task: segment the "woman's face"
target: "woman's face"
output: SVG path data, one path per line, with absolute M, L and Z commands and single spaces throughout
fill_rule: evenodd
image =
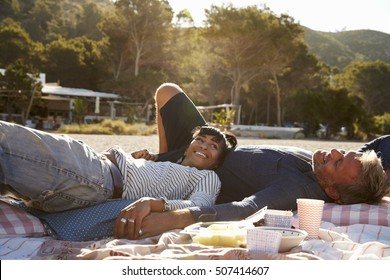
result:
M 215 136 L 205 135 L 197 135 L 192 141 L 185 153 L 185 157 L 182 163 L 183 165 L 195 167 L 199 169 L 215 169 L 217 166 L 219 158 L 223 150 L 223 143 L 219 143 L 213 140 Z

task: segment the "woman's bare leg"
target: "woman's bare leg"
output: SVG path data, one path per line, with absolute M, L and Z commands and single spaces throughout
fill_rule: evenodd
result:
M 160 108 L 161 108 L 174 96 L 183 91 L 178 85 L 171 83 L 164 83 L 157 89 L 155 94 L 156 110 L 156 116 L 158 132 L 159 140 L 159 153 L 163 153 L 168 151 L 168 147 L 166 137 L 165 130 L 162 121 L 160 113 Z

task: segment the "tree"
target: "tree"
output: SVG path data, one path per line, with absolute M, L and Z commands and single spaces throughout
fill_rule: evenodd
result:
M 24 64 L 21 60 L 17 60 L 16 62 L 8 65 L 4 75 L 0 75 L 0 86 L 4 95 L 3 99 L 5 104 L 5 108 L 11 121 L 13 120 L 12 115 L 15 113 L 21 114 L 22 118 L 22 124 L 25 124 L 30 112 L 34 99 L 41 89 L 41 84 L 39 80 L 39 73 L 30 65 Z
M 213 5 L 210 10 L 206 10 L 207 22 L 207 28 L 204 35 L 209 39 L 210 48 L 209 59 L 214 59 L 215 62 L 211 63 L 213 70 L 218 72 L 230 79 L 232 83 L 231 98 L 232 105 L 240 105 L 240 92 L 243 85 L 255 78 L 260 76 L 263 70 L 262 66 L 264 57 L 263 52 L 267 46 L 269 35 L 269 30 L 268 26 L 271 15 L 260 11 L 254 6 L 241 9 L 235 8 L 231 5 L 219 7 Z
M 297 111 L 297 102 L 295 102 L 293 106 L 291 100 L 296 97 L 296 93 L 300 91 L 308 92 L 328 85 L 328 81 L 326 79 L 327 68 L 320 64 L 316 58 L 308 53 L 306 44 L 301 43 L 297 43 L 295 47 L 295 53 L 291 55 L 291 60 L 287 65 L 287 66 L 282 73 L 278 75 L 278 81 L 280 89 L 280 96 L 278 109 L 279 109 L 277 116 L 281 124 L 286 120 L 288 120 L 304 122 L 304 118 L 297 116 L 294 119 L 288 116 L 288 110 L 293 111 Z
M 317 130 L 320 128 L 320 123 L 327 123 L 327 120 L 325 114 L 329 109 L 326 105 L 323 95 L 324 89 L 320 87 L 312 89 L 303 89 L 299 90 L 294 94 L 289 97 L 287 107 L 289 119 L 296 121 L 302 124 L 304 128 L 306 136 L 316 135 Z
M 17 15 L 20 11 L 20 6 L 18 0 L 0 0 L 1 13 L 0 14 L 0 21 L 1 21 L 7 18 L 16 18 Z
M 307 48 L 303 41 L 303 31 L 301 27 L 295 23 L 293 18 L 287 15 L 283 14 L 279 17 L 274 17 L 270 27 L 270 43 L 264 52 L 265 60 L 265 70 L 268 74 L 270 82 L 273 85 L 274 91 L 276 110 L 276 121 L 278 126 L 282 125 L 284 118 L 284 102 L 297 88 L 304 87 L 304 83 L 308 84 L 309 76 L 314 74 L 316 70 L 317 60 L 308 54 Z
M 326 123 L 328 127 L 328 136 L 335 136 L 339 131 L 341 127 L 345 126 L 351 134 L 350 137 L 352 137 L 354 132 L 354 124 L 359 122 L 361 116 L 364 116 L 364 111 L 361 106 L 359 98 L 350 97 L 347 89 L 343 88 L 336 88 L 330 87 L 323 91 L 323 105 L 321 111 L 322 119 L 323 123 Z
M 61 23 L 64 19 L 61 1 L 49 0 L 36 0 L 31 8 L 28 12 L 30 16 L 25 18 L 23 21 L 23 25 L 33 40 L 41 42 L 48 42 L 52 36 L 55 38 L 66 31 Z
M 27 63 L 31 63 L 34 59 L 35 54 L 40 51 L 40 45 L 33 42 L 23 28 L 16 22 L 11 19 L 5 19 L 0 25 L 0 67 L 4 68 L 8 65 L 14 62 L 19 59 Z
M 109 38 L 109 44 L 112 56 L 114 78 L 118 80 L 122 72 L 132 65 L 133 68 L 133 76 L 139 75 L 141 66 L 150 66 L 154 64 L 161 65 L 167 36 L 171 27 L 173 13 L 167 1 L 149 0 L 120 0 L 115 2 L 116 9 L 115 14 L 106 16 L 101 25 L 102 32 Z
M 187 9 L 183 9 L 185 10 L 181 10 L 176 16 L 177 22 L 176 20 L 175 26 L 177 27 L 181 27 L 186 26 L 193 27 L 194 25 L 194 21 L 192 16 L 189 10 Z
M 312 75 L 316 68 L 317 61 L 314 57 L 309 55 L 306 47 L 303 42 L 303 31 L 298 24 L 294 23 L 294 19 L 287 15 L 276 16 L 267 8 L 260 10 L 255 6 L 237 9 L 230 5 L 220 7 L 212 6 L 210 11 L 206 11 L 208 25 L 205 33 L 210 43 L 210 51 L 208 57 L 214 59 L 213 65 L 214 69 L 232 80 L 231 101 L 233 105 L 240 105 L 240 92 L 256 79 L 264 79 L 269 81 L 273 87 L 276 110 L 276 123 L 280 126 L 282 125 L 284 109 L 284 102 L 288 94 L 303 86 L 302 82 L 308 80 L 308 74 Z M 301 83 L 296 85 L 287 82 L 289 77 L 303 75 L 306 79 L 300 79 Z M 293 68 L 300 65 L 311 66 L 306 68 Z
M 74 121 L 80 125 L 80 124 L 84 123 L 84 117 L 87 115 L 88 111 L 88 105 L 84 99 L 82 99 L 78 98 L 73 101 L 74 113 Z
M 104 67 L 104 58 L 102 52 L 104 45 L 85 37 L 80 37 L 68 40 L 61 38 L 48 44 L 45 51 L 46 62 L 45 71 L 49 79 L 61 82 L 62 85 L 69 87 L 76 87 L 85 88 L 93 90 L 97 90 L 101 81 L 104 77 L 105 72 Z
M 370 61 L 366 62 L 360 62 L 352 63 L 345 68 L 344 72 L 335 78 L 335 83 L 341 86 L 345 86 L 351 94 L 363 99 L 364 103 L 363 105 L 368 114 L 375 115 L 381 115 L 389 111 L 390 97 L 390 65 L 380 61 Z
M 86 36 L 87 38 L 92 39 L 97 41 L 102 39 L 103 35 L 98 27 L 99 23 L 102 19 L 103 13 L 102 9 L 94 2 L 90 2 L 85 5 L 82 10 L 79 21 L 77 25 L 77 36 Z

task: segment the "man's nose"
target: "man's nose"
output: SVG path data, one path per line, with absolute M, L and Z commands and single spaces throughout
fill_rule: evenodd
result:
M 331 152 L 332 158 L 342 158 L 344 156 L 345 152 L 344 150 L 334 149 L 332 149 Z

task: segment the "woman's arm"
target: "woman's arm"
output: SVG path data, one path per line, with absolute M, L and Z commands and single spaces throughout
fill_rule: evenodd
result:
M 219 193 L 221 185 L 219 178 L 214 171 L 207 170 L 203 170 L 196 173 L 192 174 L 189 180 L 185 182 L 186 186 L 185 187 L 186 189 L 181 192 L 189 198 L 187 198 L 172 200 L 167 200 L 168 205 L 171 210 L 183 209 L 185 208 L 199 206 L 210 206 L 214 204 Z

